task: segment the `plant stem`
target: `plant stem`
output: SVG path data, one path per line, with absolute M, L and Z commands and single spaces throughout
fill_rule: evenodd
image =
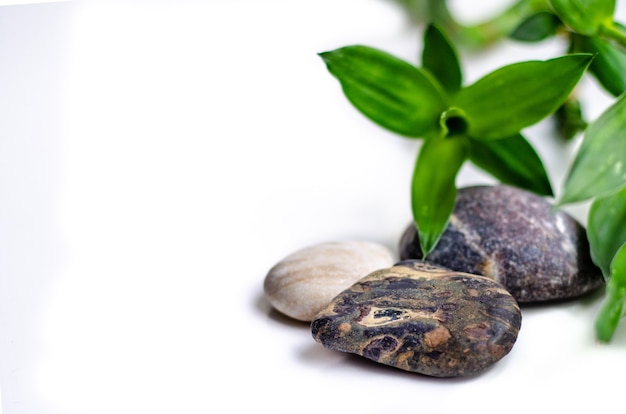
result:
M 530 15 L 539 11 L 545 10 L 547 6 L 545 0 L 519 0 L 511 6 L 493 17 L 475 25 L 462 25 L 455 20 L 448 8 L 446 1 L 438 0 L 428 0 L 428 14 L 432 20 L 442 26 L 457 43 L 474 50 L 482 49 L 490 46 L 503 38 L 507 37 L 515 29 L 522 19 Z
M 609 40 L 611 40 L 619 44 L 621 47 L 626 49 L 626 28 L 620 25 L 613 22 L 609 23 L 601 26 L 600 35 L 601 36 Z
M 522 19 L 534 13 L 549 9 L 545 0 L 520 0 L 498 14 L 484 21 L 474 25 L 464 25 L 458 22 L 451 13 L 445 0 L 391 0 L 403 8 L 409 17 L 413 24 L 422 24 L 435 23 L 445 30 L 454 42 L 472 50 L 478 50 L 486 48 L 509 35 L 515 29 Z

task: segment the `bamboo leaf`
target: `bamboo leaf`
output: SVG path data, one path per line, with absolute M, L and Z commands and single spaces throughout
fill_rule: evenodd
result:
M 561 138 L 566 141 L 572 139 L 579 133 L 584 131 L 588 124 L 584 117 L 580 100 L 572 93 L 561 106 L 557 110 L 554 114 L 554 118 L 556 126 L 556 131 Z
M 462 74 L 457 54 L 450 41 L 440 29 L 433 25 L 429 25 L 425 32 L 424 41 L 424 47 L 422 55 L 422 64 L 423 68 L 429 71 L 441 84 L 448 94 L 453 95 L 461 88 L 462 82 Z
M 605 40 L 593 37 L 595 38 L 587 38 L 589 43 L 590 53 L 598 53 L 590 67 L 590 71 L 602 86 L 603 88 L 616 97 L 622 94 L 626 89 L 626 52 L 621 48 L 617 47 Z
M 469 160 L 477 166 L 493 176 L 501 182 L 532 191 L 537 194 L 542 195 L 553 196 L 553 191 L 546 170 L 538 154 L 528 141 L 520 133 L 508 138 L 497 140 L 484 141 L 472 140 Z
M 439 116 L 446 107 L 444 93 L 428 73 L 406 62 L 387 53 L 373 48 L 358 45 L 344 47 L 333 51 L 320 53 L 330 72 L 339 80 L 346 96 L 354 106 L 370 119 L 381 126 L 399 134 L 411 137 L 421 137 L 428 133 L 438 129 Z
M 589 210 L 587 232 L 590 245 L 590 252 L 594 262 L 602 271 L 605 279 L 608 279 L 610 272 L 610 264 L 617 251 L 626 241 L 626 186 L 622 189 L 607 196 L 598 198 L 593 201 Z
M 583 141 L 565 180 L 564 192 L 559 203 L 561 205 L 583 201 L 615 191 L 626 184 L 626 94 L 622 96 L 587 128 Z
M 538 42 L 546 39 L 556 34 L 562 24 L 559 18 L 551 12 L 545 11 L 541 11 L 529 16 L 521 22 L 515 30 L 511 33 L 510 37 L 518 41 L 531 42 Z
M 603 24 L 612 23 L 616 0 L 548 0 L 557 16 L 568 26 L 577 33 L 589 36 L 594 36 L 601 32 Z
M 425 140 L 418 157 L 415 168 L 412 184 L 412 208 L 414 220 L 418 230 L 423 257 L 427 256 L 435 246 L 446 227 L 455 204 L 457 190 L 455 183 L 456 175 L 466 159 L 468 154 L 468 141 L 463 137 L 446 138 L 439 135 Z
M 626 244 L 624 244 L 617 251 L 610 267 L 611 276 L 607 284 L 604 302 L 596 321 L 596 335 L 599 341 L 604 342 L 610 342 L 620 321 L 626 310 Z
M 532 125 L 553 113 L 567 98 L 592 60 L 592 56 L 587 54 L 573 54 L 545 61 L 531 61 L 518 63 L 506 66 L 491 73 L 469 86 L 462 89 L 453 101 L 453 105 L 460 108 L 465 112 L 469 126 L 469 135 L 473 138 L 481 140 L 496 139 L 515 135 L 526 127 Z

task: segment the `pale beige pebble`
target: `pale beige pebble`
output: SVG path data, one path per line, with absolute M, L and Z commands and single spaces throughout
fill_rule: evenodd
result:
M 317 313 L 328 305 L 333 298 L 362 278 L 374 271 L 392 266 L 396 261 L 393 252 L 384 245 L 367 241 L 343 241 L 324 243 L 308 247 L 290 254 L 271 268 L 264 281 L 265 295 L 275 309 L 292 318 L 308 322 L 312 321 Z

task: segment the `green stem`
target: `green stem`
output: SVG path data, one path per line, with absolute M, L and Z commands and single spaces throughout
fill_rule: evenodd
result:
M 500 40 L 507 37 L 525 17 L 547 8 L 545 0 L 520 0 L 505 10 L 489 19 L 475 25 L 462 25 L 455 20 L 448 9 L 445 1 L 439 0 L 429 0 L 429 13 L 431 17 L 436 22 L 444 27 L 455 41 L 471 49 L 477 50 L 488 47 Z
M 450 11 L 446 0 L 392 0 L 403 8 L 414 24 L 435 23 L 445 30 L 454 42 L 473 50 L 477 50 L 488 47 L 500 40 L 508 36 L 521 21 L 525 17 L 548 8 L 546 0 L 519 0 L 508 8 L 483 22 L 473 25 L 463 25 L 456 20 Z
M 600 32 L 600 36 L 608 39 L 614 41 L 624 48 L 626 48 L 626 29 L 620 25 L 613 22 L 609 22 L 609 23 L 601 26 Z

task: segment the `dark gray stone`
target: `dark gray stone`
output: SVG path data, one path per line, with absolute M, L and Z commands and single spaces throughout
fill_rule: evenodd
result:
M 402 261 L 390 268 L 373 272 L 337 296 L 326 308 L 317 314 L 311 325 L 313 338 L 328 349 L 356 354 L 380 363 L 408 371 L 436 377 L 454 377 L 475 375 L 491 366 L 510 352 L 516 340 L 521 324 L 521 312 L 515 299 L 498 283 L 489 278 L 457 272 L 421 261 Z
M 468 187 L 459 190 L 455 207 L 448 226 L 434 250 L 427 257 L 428 261 L 459 271 L 486 276 L 500 282 L 520 302 L 534 302 L 577 297 L 594 290 L 604 283 L 600 269 L 594 265 L 590 256 L 589 245 L 585 230 L 580 223 L 563 211 L 553 212 L 551 203 L 535 194 L 505 185 Z M 422 259 L 417 230 L 411 223 L 401 238 L 399 251 L 401 259 Z

